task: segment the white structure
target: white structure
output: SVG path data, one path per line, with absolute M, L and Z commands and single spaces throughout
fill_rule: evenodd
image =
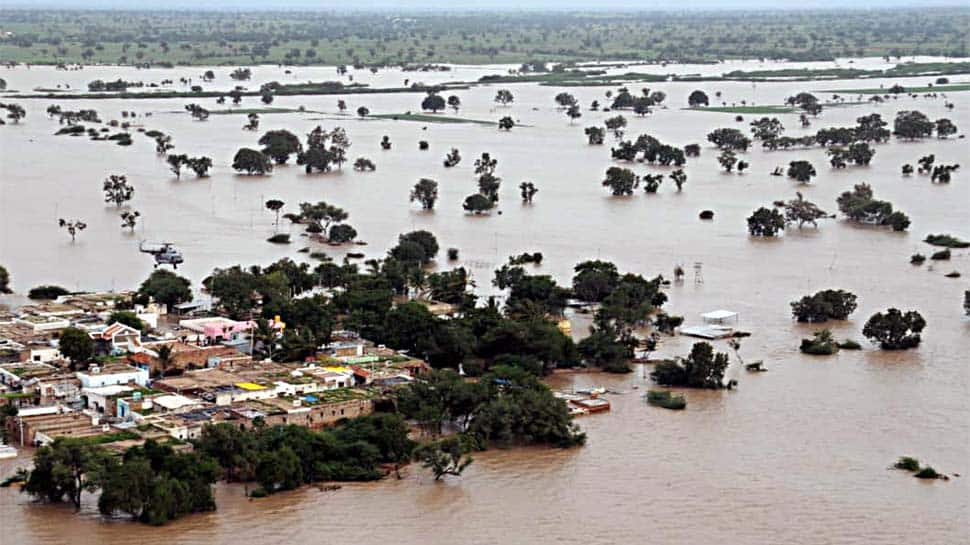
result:
M 86 406 L 90 409 L 103 413 L 110 403 L 112 403 L 111 398 L 120 394 L 123 394 L 134 391 L 132 387 L 117 384 L 98 387 L 86 387 L 81 390 L 82 397 L 86 398 Z
M 15 322 L 32 328 L 33 333 L 40 333 L 68 328 L 71 324 L 69 320 L 53 316 L 24 315 L 15 319 Z
M 30 350 L 29 357 L 30 361 L 36 363 L 49 363 L 51 362 L 65 359 L 57 347 L 42 347 L 38 348 L 33 348 Z
M 86 372 L 78 372 L 77 376 L 84 388 L 95 388 L 113 385 L 124 385 L 132 382 L 145 388 L 149 382 L 149 372 L 147 370 L 125 365 L 118 365 L 102 369 L 97 366 L 91 366 Z
M 720 309 L 702 314 L 702 317 L 706 323 L 715 324 L 725 324 L 723 323 L 733 320 L 736 324 L 739 320 L 739 314 L 733 311 L 722 309 Z

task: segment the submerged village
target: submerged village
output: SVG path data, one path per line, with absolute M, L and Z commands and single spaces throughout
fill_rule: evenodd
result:
M 331 535 L 352 543 L 439 543 L 456 539 L 469 543 L 708 543 L 955 543 L 966 535 L 970 432 L 967 425 L 970 335 L 970 187 L 967 183 L 970 7 L 696 12 L 416 12 L 48 10 L 0 8 L 0 540 L 28 544 L 314 542 Z

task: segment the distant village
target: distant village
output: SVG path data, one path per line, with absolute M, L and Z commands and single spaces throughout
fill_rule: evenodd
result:
M 255 321 L 237 321 L 211 314 L 204 303 L 187 303 L 170 309 L 156 303 L 130 306 L 131 293 L 70 294 L 0 314 L 0 409 L 11 404 L 16 415 L 5 418 L 5 435 L 13 446 L 42 446 L 59 437 L 87 437 L 119 452 L 148 438 L 175 443 L 197 439 L 204 425 L 227 422 L 247 429 L 259 420 L 268 425 L 296 425 L 317 429 L 346 419 L 370 414 L 388 390 L 410 382 L 430 368 L 424 361 L 368 341 L 351 331 L 334 331 L 332 340 L 305 361 L 285 363 L 253 360 Z M 59 350 L 59 333 L 70 326 L 85 331 L 95 344 L 96 361 L 83 370 L 71 371 L 71 362 Z M 131 308 L 144 325 L 144 331 L 118 322 L 110 322 L 110 317 L 117 308 Z M 286 325 L 277 318 L 270 326 L 282 330 Z

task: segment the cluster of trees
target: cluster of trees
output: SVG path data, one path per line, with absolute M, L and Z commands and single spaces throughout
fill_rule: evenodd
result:
M 478 177 L 478 192 L 470 195 L 463 201 L 463 209 L 474 214 L 480 214 L 490 211 L 497 203 L 499 199 L 499 191 L 501 180 L 495 173 L 498 161 L 487 152 L 483 152 L 480 158 L 475 160 L 475 173 Z
M 880 225 L 888 225 L 895 231 L 905 231 L 911 223 L 907 215 L 899 211 L 894 211 L 892 203 L 875 199 L 873 189 L 867 184 L 863 183 L 854 185 L 853 190 L 844 192 L 836 199 L 840 211 L 852 221 Z
M 651 374 L 651 378 L 659 384 L 666 386 L 673 386 L 712 389 L 718 389 L 730 386 L 724 382 L 724 374 L 729 364 L 729 359 L 727 354 L 716 351 L 711 344 L 704 342 L 699 342 L 694 344 L 688 356 L 674 360 L 668 360 L 657 364 Z
M 614 159 L 626 161 L 645 161 L 651 164 L 658 164 L 662 166 L 683 166 L 686 162 L 686 155 L 683 149 L 660 142 L 657 138 L 645 134 L 640 136 L 634 141 L 621 141 L 616 148 L 611 148 L 611 154 Z
M 844 290 L 827 289 L 803 297 L 799 300 L 791 303 L 793 317 L 799 322 L 816 323 L 825 322 L 829 320 L 846 320 L 850 314 L 857 309 L 857 296 Z
M 159 525 L 187 514 L 215 510 L 215 503 L 211 486 L 218 479 L 219 467 L 213 460 L 203 454 L 175 452 L 172 447 L 149 440 L 142 446 L 129 448 L 120 459 L 88 438 L 57 438 L 49 445 L 40 448 L 35 455 L 32 469 L 23 490 L 40 500 L 54 503 L 70 501 L 79 511 L 83 492 L 94 493 L 100 491 L 98 507 L 101 514 L 112 515 L 122 512 L 144 523 Z
M 376 413 L 368 416 L 351 419 L 335 427 L 320 431 L 313 431 L 301 426 L 266 426 L 257 421 L 257 425 L 250 429 L 241 430 L 230 424 L 217 424 L 204 427 L 201 435 L 195 442 L 196 452 L 217 462 L 221 477 L 231 481 L 256 482 L 260 486 L 252 495 L 259 496 L 296 488 L 304 484 L 322 481 L 364 481 L 380 479 L 383 475 L 379 464 L 404 464 L 410 457 L 414 444 L 408 438 L 408 426 L 398 414 Z
M 207 177 L 209 169 L 213 166 L 211 158 L 205 156 L 191 157 L 185 154 L 169 154 L 166 159 L 171 171 L 175 174 L 177 178 L 180 178 L 182 166 L 186 166 L 192 170 L 199 178 Z

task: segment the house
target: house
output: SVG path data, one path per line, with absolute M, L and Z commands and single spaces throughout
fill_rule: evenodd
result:
M 115 322 L 105 327 L 92 329 L 88 332 L 93 340 L 100 345 L 104 346 L 110 353 L 135 352 L 141 349 L 141 331 L 137 329 L 119 322 Z
M 85 408 L 87 408 L 98 413 L 106 414 L 113 417 L 117 406 L 116 400 L 119 396 L 135 391 L 132 387 L 120 384 L 113 384 L 99 387 L 85 387 L 81 389 L 81 397 Z
M 245 338 L 245 333 L 255 327 L 255 323 L 251 321 L 237 321 L 222 317 L 208 317 L 204 318 L 179 320 L 179 326 L 189 330 L 203 335 L 209 342 L 216 343 L 220 343 L 226 341 L 234 341 Z
M 112 385 L 122 385 L 133 383 L 145 388 L 149 382 L 149 373 L 147 369 L 143 369 L 123 364 L 109 364 L 103 367 L 93 365 L 86 371 L 77 373 L 77 377 L 81 382 L 82 387 L 87 388 L 94 388 Z

